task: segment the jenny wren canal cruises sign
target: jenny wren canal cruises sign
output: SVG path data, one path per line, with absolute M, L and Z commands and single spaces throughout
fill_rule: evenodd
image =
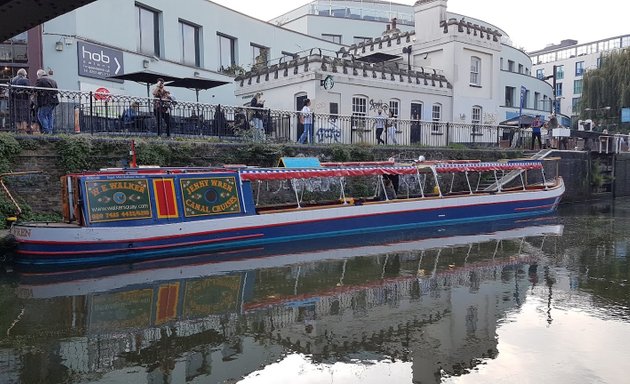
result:
M 78 56 L 78 72 L 79 76 L 101 79 L 122 83 L 124 80 L 111 79 L 110 76 L 120 75 L 124 73 L 123 51 L 83 42 L 77 42 Z

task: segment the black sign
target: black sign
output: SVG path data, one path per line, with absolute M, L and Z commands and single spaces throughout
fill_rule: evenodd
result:
M 101 79 L 122 83 L 124 80 L 112 79 L 108 77 L 124 73 L 123 52 L 121 51 L 92 44 L 83 42 L 77 42 L 78 54 L 78 72 L 79 76 Z

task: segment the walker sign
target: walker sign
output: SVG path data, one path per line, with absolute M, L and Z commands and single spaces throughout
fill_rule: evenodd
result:
M 122 83 L 124 80 L 112 79 L 108 77 L 118 75 L 124 73 L 123 52 L 121 51 L 83 42 L 77 42 L 78 54 L 78 72 L 79 76 L 101 79 Z

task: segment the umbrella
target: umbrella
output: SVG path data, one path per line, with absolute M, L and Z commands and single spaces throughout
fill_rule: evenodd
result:
M 215 80 L 199 77 L 187 77 L 174 80 L 168 83 L 168 87 L 176 87 L 194 89 L 196 93 L 197 102 L 199 102 L 199 91 L 214 88 L 231 82 L 219 80 Z
M 535 116 L 529 115 L 519 115 L 521 116 L 516 116 L 514 117 L 499 123 L 499 125 L 514 126 L 520 126 L 527 127 L 531 126 L 532 123 L 535 118 Z
M 150 91 L 150 85 L 156 83 L 158 78 L 162 78 L 166 82 L 172 81 L 180 79 L 180 78 L 147 70 L 142 71 L 126 73 L 121 75 L 111 76 L 108 78 L 134 81 L 134 82 L 146 84 L 147 90 L 147 97 L 149 97 Z

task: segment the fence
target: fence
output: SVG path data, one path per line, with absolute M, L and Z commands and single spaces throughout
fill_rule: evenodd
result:
M 299 112 L 186 102 L 164 101 L 148 98 L 90 92 L 58 90 L 56 97 L 59 103 L 54 109 L 53 134 L 76 133 L 144 136 L 195 136 L 214 137 L 220 140 L 246 140 L 280 142 L 296 142 L 305 128 L 299 121 Z M 313 137 L 308 141 L 317 144 L 353 144 L 360 143 L 376 145 L 380 139 L 387 145 L 442 147 L 459 144 L 471 147 L 507 147 L 522 148 L 529 143 L 531 134 L 525 130 L 513 127 L 491 125 L 438 122 L 404 119 L 388 119 L 383 131 L 377 129 L 374 117 L 359 115 L 335 115 L 318 113 L 313 116 Z M 37 101 L 44 94 L 50 94 L 50 89 L 0 85 L 0 130 L 24 134 L 41 132 L 42 128 L 37 117 Z

